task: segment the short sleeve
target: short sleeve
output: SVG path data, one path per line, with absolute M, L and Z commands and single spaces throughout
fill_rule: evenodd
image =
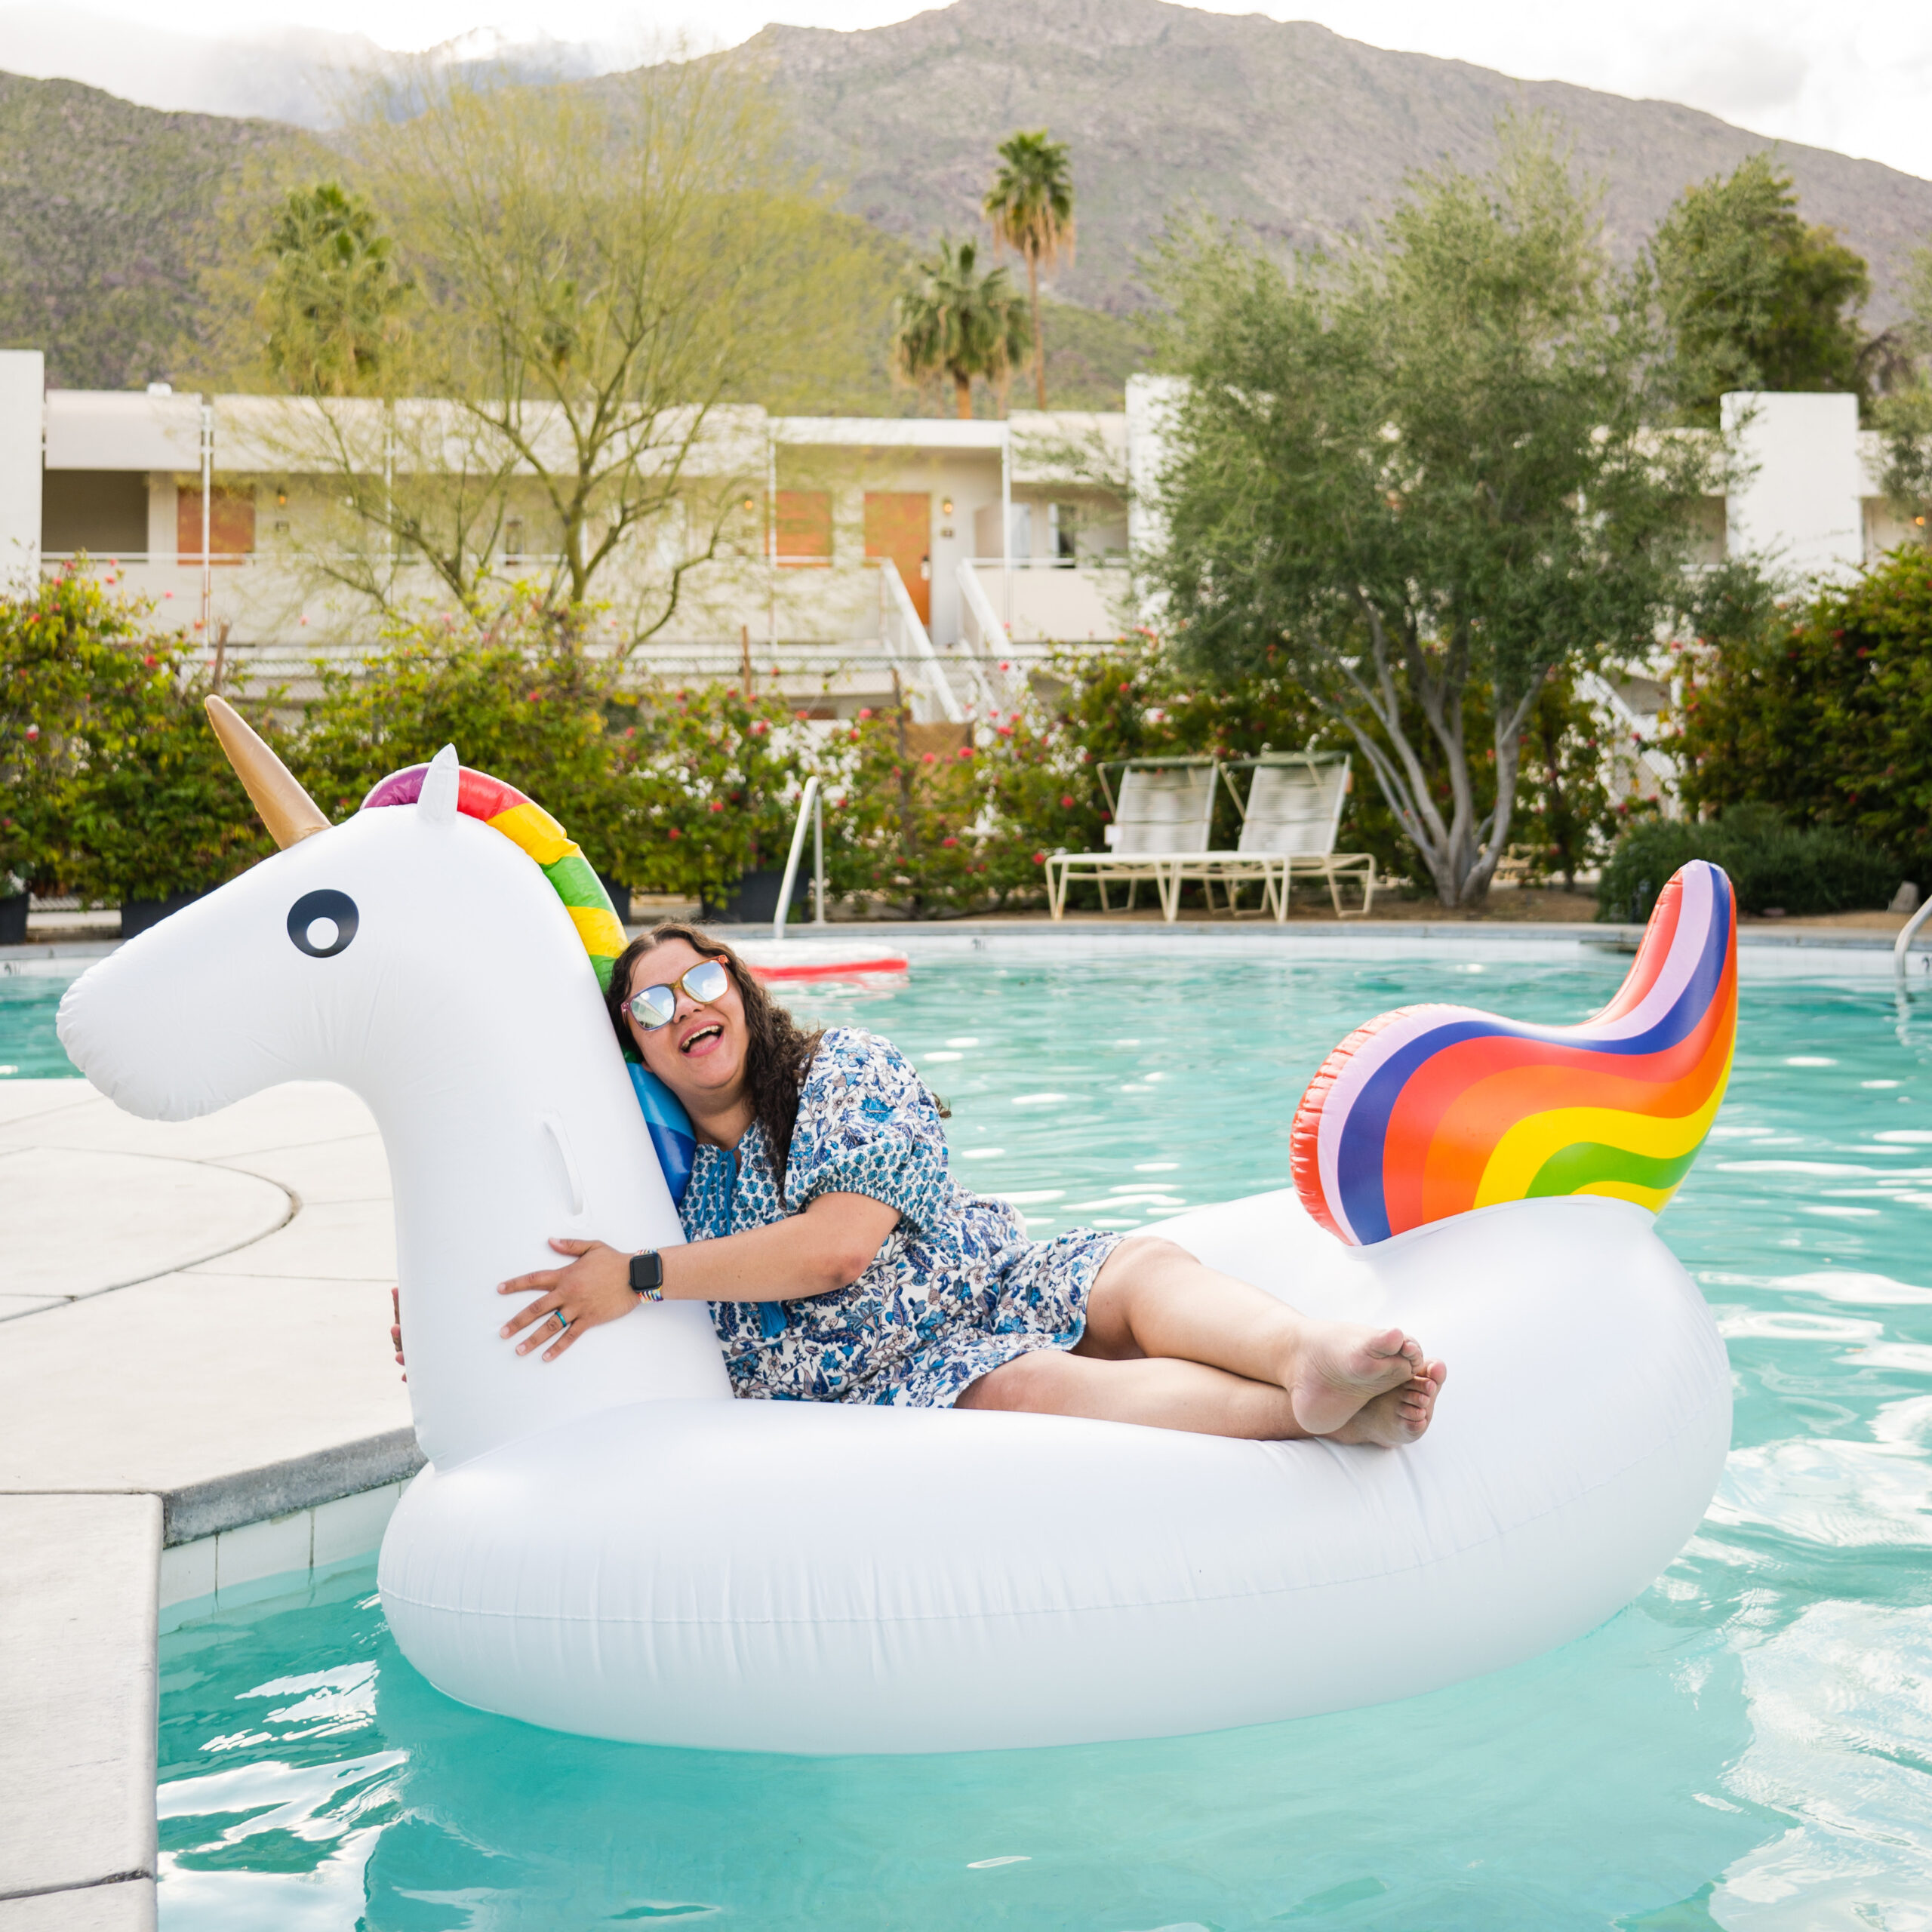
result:
M 949 1193 L 946 1143 L 937 1104 L 908 1061 L 891 1044 L 857 1029 L 834 1029 L 826 1033 L 804 1085 L 785 1179 L 786 1205 L 795 1213 L 825 1192 L 848 1192 L 866 1195 L 894 1208 L 913 1229 L 930 1229 L 942 1212 Z

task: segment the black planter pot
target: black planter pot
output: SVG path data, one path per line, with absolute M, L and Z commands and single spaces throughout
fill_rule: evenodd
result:
M 628 924 L 631 918 L 631 890 L 628 886 L 621 884 L 600 872 L 597 876 L 611 900 L 620 924 Z
M 134 899 L 123 900 L 121 908 L 121 937 L 130 939 L 158 924 L 162 920 L 205 895 L 203 891 L 174 894 L 158 900 Z
M 705 903 L 700 915 L 706 922 L 768 924 L 775 918 L 783 880 L 783 868 L 759 869 L 743 875 L 730 897 L 721 906 Z M 793 886 L 790 917 L 808 903 L 811 879 L 802 865 Z
M 28 934 L 27 921 L 31 895 L 26 892 L 0 897 L 0 946 L 25 944 Z

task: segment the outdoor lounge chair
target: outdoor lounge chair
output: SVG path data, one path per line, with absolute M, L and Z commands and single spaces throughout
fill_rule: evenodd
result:
M 1140 881 L 1155 883 L 1165 920 L 1174 921 L 1178 905 L 1177 866 L 1207 850 L 1220 766 L 1211 758 L 1170 758 L 1127 761 L 1122 767 L 1117 799 L 1107 783 L 1107 766 L 1101 768 L 1101 780 L 1114 817 L 1103 833 L 1110 850 L 1103 853 L 1051 854 L 1045 862 L 1051 915 L 1057 921 L 1063 916 L 1069 879 L 1091 877 L 1099 887 L 1103 911 L 1110 910 L 1106 892 L 1109 882 L 1127 885 L 1130 910 Z
M 1375 885 L 1374 860 L 1369 854 L 1337 854 L 1334 848 L 1351 778 L 1351 759 L 1342 753 L 1268 753 L 1242 762 L 1253 771 L 1245 801 L 1226 780 L 1244 820 L 1238 848 L 1234 852 L 1204 852 L 1176 866 L 1171 887 L 1177 900 L 1180 884 L 1189 879 L 1201 881 L 1211 900 L 1217 882 L 1227 891 L 1231 911 L 1241 884 L 1251 881 L 1263 886 L 1264 907 L 1284 921 L 1293 882 L 1297 877 L 1324 879 L 1337 917 L 1364 916 L 1371 906 Z M 1340 886 L 1352 880 L 1361 891 L 1361 904 L 1351 911 L 1344 909 Z

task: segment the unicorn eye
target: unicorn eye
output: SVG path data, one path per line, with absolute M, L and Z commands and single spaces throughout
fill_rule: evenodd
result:
M 291 909 L 285 922 L 289 937 L 297 949 L 311 958 L 332 958 L 346 949 L 355 936 L 360 917 L 355 902 L 346 894 L 334 889 L 320 889 L 303 895 Z

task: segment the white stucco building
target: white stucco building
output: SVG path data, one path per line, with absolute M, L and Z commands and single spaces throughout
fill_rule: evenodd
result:
M 605 642 L 635 645 L 638 660 L 666 677 L 774 677 L 804 707 L 832 716 L 889 698 L 896 678 L 927 718 L 957 718 L 1009 704 L 1053 645 L 1109 639 L 1134 620 L 1126 558 L 1160 541 L 1150 505 L 1177 389 L 1171 378 L 1134 377 L 1122 413 L 1015 415 L 1004 422 L 776 416 L 743 406 L 713 411 L 685 455 L 679 486 L 693 507 L 630 534 L 595 587 Z M 390 488 L 462 467 L 463 425 L 433 405 L 337 404 L 325 424 L 311 405 L 262 397 L 46 390 L 38 352 L 0 352 L 0 565 L 16 574 L 76 566 L 112 571 L 173 629 L 225 648 L 239 677 L 299 688 L 316 656 L 359 653 L 377 641 L 380 611 L 335 568 L 349 553 L 398 605 L 433 610 L 451 594 L 420 558 L 399 553 L 342 509 L 343 476 L 324 451 L 354 445 L 361 472 Z M 1915 533 L 1884 504 L 1876 437 L 1858 429 L 1855 398 L 1838 395 L 1729 395 L 1724 419 L 1744 460 L 1736 494 L 1707 503 L 1698 536 L 1708 558 L 1754 552 L 1795 575 L 1845 575 Z M 555 565 L 555 518 L 528 469 L 512 475 L 493 522 L 472 540 L 497 582 L 546 577 Z M 1602 700 L 1629 737 L 1654 727 L 1663 681 L 1640 677 L 1604 686 Z M 716 558 L 691 571 L 669 619 L 658 625 L 668 568 L 715 525 L 723 533 Z M 1668 773 L 1632 768 L 1628 783 L 1638 790 Z

